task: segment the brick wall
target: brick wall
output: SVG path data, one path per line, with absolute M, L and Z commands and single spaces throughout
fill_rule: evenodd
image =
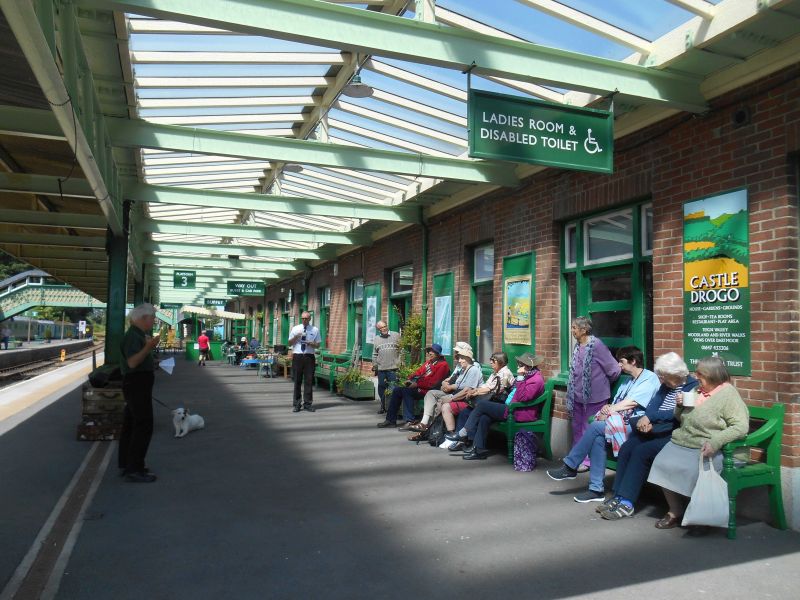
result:
M 800 467 L 800 299 L 798 295 L 798 219 L 796 167 L 793 156 L 800 152 L 800 67 L 793 67 L 713 101 L 709 113 L 702 116 L 680 114 L 615 142 L 615 172 L 612 176 L 551 170 L 538 174 L 518 190 L 494 193 L 433 219 L 430 225 L 428 297 L 431 303 L 433 275 L 452 271 L 456 282 L 454 339 L 469 339 L 470 247 L 492 240 L 495 250 L 495 347 L 500 347 L 502 322 L 501 299 L 502 256 L 536 251 L 535 349 L 549 360 L 546 369 L 549 375 L 561 372 L 560 351 L 561 321 L 559 240 L 564 219 L 651 197 L 654 209 L 654 354 L 683 350 L 682 251 L 682 203 L 745 186 L 748 191 L 750 207 L 752 378 L 736 378 L 735 384 L 747 402 L 755 404 L 779 402 L 787 403 L 787 423 L 784 436 L 784 466 Z M 415 268 L 414 310 L 419 311 L 422 303 L 420 278 L 422 227 L 415 226 L 338 259 L 339 275 L 334 278 L 329 264 L 312 273 L 310 304 L 316 307 L 318 286 L 332 286 L 329 347 L 340 352 L 346 351 L 347 310 L 347 280 L 362 275 L 367 284 L 381 280 L 383 315 L 387 309 L 387 269 L 411 263 Z M 733 125 L 733 111 L 748 108 L 751 121 L 739 127 Z M 557 418 L 567 418 L 561 398 L 554 413 Z M 281 297 L 273 285 L 268 291 L 268 300 Z M 432 330 L 432 305 L 427 322 L 429 341 Z

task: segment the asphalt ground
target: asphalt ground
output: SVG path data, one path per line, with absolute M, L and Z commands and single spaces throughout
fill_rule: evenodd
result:
M 377 429 L 376 403 L 352 401 L 316 387 L 313 412 L 291 413 L 291 383 L 287 380 L 257 378 L 256 372 L 213 362 L 204 368 L 180 359 L 173 375 L 158 374 L 154 395 L 169 406 L 184 406 L 204 417 L 207 427 L 176 440 L 169 412 L 156 404 L 156 427 L 147 462 L 160 479 L 152 484 L 126 483 L 118 476 L 114 455 L 82 517 L 80 532 L 66 561 L 55 597 L 65 599 L 370 598 L 464 597 L 587 598 L 796 598 L 800 587 L 800 533 L 775 530 L 765 523 L 741 520 L 737 541 L 727 540 L 722 529 L 702 538 L 687 538 L 685 529 L 658 531 L 653 526 L 666 510 L 657 492 L 649 490 L 634 517 L 611 523 L 598 518 L 594 504 L 576 504 L 571 497 L 587 485 L 585 474 L 574 481 L 552 482 L 544 471 L 555 464 L 541 459 L 534 473 L 516 473 L 506 460 L 503 439 L 491 440 L 496 451 L 487 461 L 463 461 L 458 454 L 409 442 L 398 431 Z M 0 587 L 6 586 L 92 444 L 74 441 L 80 410 L 80 390 L 74 390 L 0 437 Z

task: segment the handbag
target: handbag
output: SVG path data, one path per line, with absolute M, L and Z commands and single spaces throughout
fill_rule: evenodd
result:
M 496 389 L 492 393 L 489 401 L 505 404 L 511 389 L 503 387 L 500 379 L 498 377 Z
M 710 458 L 708 460 L 710 468 L 705 469 L 705 459 L 701 451 L 699 461 L 699 475 L 683 518 L 682 526 L 693 525 L 701 525 L 727 528 L 729 517 L 728 485 L 726 481 L 717 473 Z
M 514 437 L 513 447 L 514 471 L 529 472 L 535 470 L 538 450 L 538 441 L 534 433 L 529 431 L 517 431 Z

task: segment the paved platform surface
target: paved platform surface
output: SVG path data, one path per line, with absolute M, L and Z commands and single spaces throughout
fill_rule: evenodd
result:
M 55 597 L 63 599 L 318 599 L 457 597 L 480 598 L 796 598 L 800 587 L 800 533 L 778 531 L 761 522 L 742 522 L 736 542 L 727 540 L 722 529 L 705 538 L 687 538 L 684 530 L 657 531 L 653 525 L 666 509 L 653 493 L 634 518 L 612 523 L 597 518 L 594 504 L 578 505 L 571 497 L 586 486 L 586 479 L 556 483 L 546 477 L 547 460 L 531 473 L 518 473 L 507 463 L 499 439 L 496 453 L 486 461 L 469 462 L 446 451 L 407 442 L 403 433 L 377 429 L 376 402 L 354 402 L 317 388 L 314 393 L 316 412 L 291 413 L 291 382 L 256 377 L 256 372 L 213 363 L 204 368 L 180 359 L 172 376 L 159 372 L 154 395 L 170 406 L 184 405 L 205 418 L 206 428 L 175 440 L 169 412 L 156 405 L 156 429 L 147 462 L 160 479 L 154 484 L 123 483 L 112 460 L 87 511 Z M 92 444 L 73 440 L 80 410 L 79 390 L 74 390 L 0 437 L 0 588 L 6 585 Z

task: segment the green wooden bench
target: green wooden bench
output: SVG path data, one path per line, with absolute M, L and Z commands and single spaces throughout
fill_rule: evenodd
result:
M 551 437 L 551 420 L 554 388 L 559 381 L 552 379 L 546 383 L 543 393 L 529 402 L 521 403 L 512 402 L 509 406 L 509 413 L 506 421 L 493 423 L 490 430 L 502 433 L 506 436 L 509 462 L 513 462 L 513 447 L 515 434 L 519 431 L 529 431 L 542 434 L 545 455 L 548 459 L 552 459 L 552 453 L 550 441 Z M 529 407 L 541 404 L 539 419 L 531 422 L 515 422 L 514 417 L 514 411 Z
M 743 439 L 728 443 L 722 448 L 723 458 L 723 469 L 721 474 L 728 484 L 729 505 L 730 511 L 727 538 L 736 539 L 736 497 L 741 490 L 764 485 L 769 486 L 769 497 L 771 512 L 779 529 L 788 529 L 783 505 L 780 470 L 781 444 L 784 414 L 784 404 L 776 404 L 769 408 L 748 406 L 752 432 Z M 616 470 L 617 461 L 610 452 L 605 465 L 612 470 Z M 751 458 L 750 448 L 761 448 L 760 458 Z
M 335 391 L 335 382 L 337 374 L 349 370 L 353 364 L 350 355 L 346 354 L 339 354 L 322 350 L 317 354 L 314 375 L 315 385 L 320 385 L 323 381 L 331 391 Z
M 722 476 L 728 483 L 730 513 L 727 538 L 736 539 L 736 496 L 743 489 L 765 485 L 769 487 L 769 498 L 771 513 L 778 529 L 788 529 L 782 499 L 780 462 L 783 425 L 785 408 L 783 404 L 775 404 L 769 408 L 748 406 L 751 423 L 751 429 L 757 427 L 743 439 L 728 443 L 722 448 L 723 456 L 723 467 Z M 760 449 L 758 458 L 754 458 L 750 449 Z M 740 458 L 744 448 L 744 460 Z

